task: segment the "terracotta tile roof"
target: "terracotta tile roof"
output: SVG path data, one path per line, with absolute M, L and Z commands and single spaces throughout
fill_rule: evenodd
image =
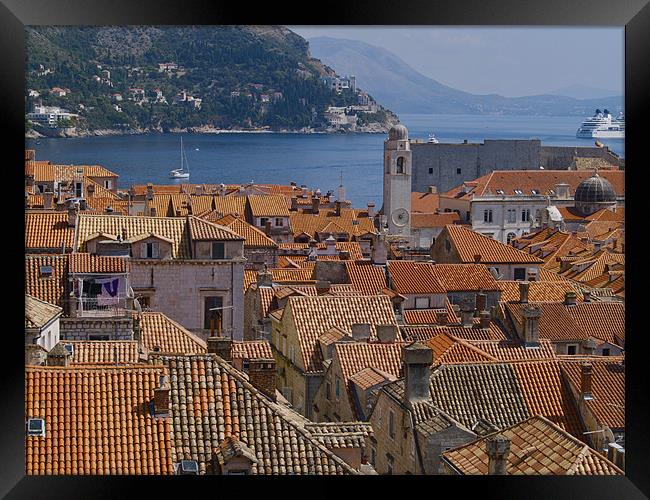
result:
M 401 352 L 406 343 L 401 341 L 390 343 L 366 342 L 339 342 L 334 344 L 333 357 L 333 363 L 337 360 L 340 366 L 345 386 L 349 386 L 348 382 L 352 376 L 367 368 L 373 368 L 385 373 L 393 377 L 398 378 L 402 376 L 402 369 Z
M 187 219 L 188 226 L 191 239 L 195 241 L 208 240 L 244 240 L 246 237 L 241 236 L 229 228 L 212 223 L 194 216 L 188 216 Z
M 429 193 L 411 192 L 411 209 L 412 215 L 415 213 L 428 213 L 426 214 L 435 213 L 440 207 L 439 198 L 439 194 L 435 193 Z
M 619 345 L 620 345 L 618 338 L 624 341 L 625 337 L 625 303 L 617 302 L 603 301 L 578 304 L 566 308 L 568 312 L 575 322 L 587 335 Z
M 246 196 L 215 196 L 214 200 L 215 210 L 223 215 L 234 214 L 238 214 L 242 217 L 246 212 L 246 208 L 247 200 Z
M 583 428 L 577 407 L 569 388 L 562 375 L 559 360 L 516 361 L 512 365 L 518 375 L 518 380 L 528 408 L 529 415 L 542 415 L 563 429 L 579 439 L 584 440 Z
M 576 189 L 581 182 L 593 175 L 593 171 L 557 170 L 511 170 L 507 171 L 495 171 L 478 178 L 471 183 L 466 184 L 475 186 L 462 196 L 462 185 L 445 192 L 442 196 L 469 199 L 475 196 L 498 195 L 497 190 L 502 191 L 505 195 L 512 196 L 516 195 L 515 189 L 523 191 L 524 195 L 531 196 L 533 189 L 539 191 L 540 195 L 550 194 L 550 191 L 555 189 L 555 185 L 559 183 L 565 183 L 569 185 L 570 196 L 574 195 Z M 598 174 L 611 182 L 617 195 L 623 196 L 625 192 L 625 171 L 604 170 Z
M 26 252 L 43 251 L 49 251 L 53 253 L 61 253 L 64 248 L 66 253 L 72 250 L 74 239 L 74 228 L 68 226 L 68 216 L 67 211 L 62 212 L 50 211 L 38 212 L 30 211 L 25 213 L 25 248 Z
M 459 363 L 467 363 L 478 362 L 483 363 L 488 362 L 497 361 L 496 357 L 492 356 L 464 340 L 459 339 L 451 335 L 446 331 L 441 331 L 437 334 L 423 342 L 433 350 L 433 365 Z
M 539 348 L 526 348 L 520 341 L 514 340 L 487 341 L 483 340 L 475 340 L 469 341 L 472 345 L 500 361 L 537 360 L 547 360 L 557 358 L 555 348 L 551 342 L 541 338 Z
M 155 208 L 156 216 L 160 217 L 175 216 L 175 212 L 171 209 L 171 194 L 167 193 L 155 193 L 152 200 L 147 201 L 149 208 Z
M 371 339 L 377 339 L 375 325 L 384 324 L 397 325 L 392 305 L 389 298 L 383 295 L 377 296 L 345 296 L 289 297 L 282 318 L 283 323 L 290 316 L 293 321 L 300 344 L 303 365 L 306 372 L 319 372 L 323 371 L 322 360 L 322 354 L 318 342 L 318 338 L 332 327 L 337 326 L 349 332 L 353 323 L 367 323 L 371 325 Z
M 625 425 L 625 370 L 622 364 L 623 357 L 591 357 L 586 360 L 592 365 L 592 391 L 593 399 L 584 402 L 601 425 L 614 429 L 624 429 Z M 586 359 L 572 359 L 568 357 L 563 357 L 560 362 L 560 366 L 568 381 L 578 395 L 580 394 L 581 380 L 581 366 Z
M 341 209 L 340 216 L 337 216 L 335 210 L 327 209 L 323 209 L 317 214 L 310 214 L 299 212 L 291 212 L 290 217 L 291 227 L 294 235 L 298 235 L 304 233 L 315 239 L 317 232 L 325 232 L 325 228 L 332 223 L 336 224 L 341 230 L 349 235 L 350 239 L 369 233 L 376 233 L 372 219 L 360 215 L 364 212 L 351 209 Z
M 591 256 L 595 251 L 593 246 L 582 241 L 573 234 L 547 228 L 531 235 L 527 235 L 512 241 L 515 247 L 519 249 L 546 261 L 545 267 L 552 269 L 558 267 L 557 259 L 562 257 L 569 256 Z
M 49 303 L 27 294 L 25 296 L 25 328 L 41 328 L 45 326 L 57 317 L 61 315 L 63 311 L 61 307 Z
M 248 205 L 250 208 L 253 217 L 289 217 L 289 209 L 287 205 L 285 197 L 281 195 L 251 195 L 247 197 L 248 199 Z
M 350 260 L 345 263 L 348 276 L 352 285 L 355 289 L 368 294 L 377 294 L 387 287 L 385 268 L 382 266 L 373 265 L 371 261 L 364 261 L 360 260 L 354 261 Z
M 118 175 L 101 166 L 95 165 L 60 165 L 47 163 L 38 161 L 32 164 L 34 178 L 35 184 L 46 182 L 60 182 L 73 180 L 77 175 L 81 175 L 85 177 L 118 177 Z
M 27 197 L 26 202 L 26 207 L 29 208 L 38 208 L 43 209 L 44 205 L 44 198 L 42 194 L 33 194 L 29 193 Z
M 457 323 L 461 322 L 449 301 L 447 300 L 445 309 L 420 309 L 404 310 L 403 315 L 404 323 L 411 325 L 435 325 L 439 323 L 440 317 L 440 313 L 447 311 L 447 323 Z
M 45 437 L 26 436 L 26 471 L 27 475 L 60 474 L 73 475 L 106 474 L 173 474 L 171 427 L 169 419 L 151 417 L 149 404 L 164 372 L 162 367 L 52 367 L 30 367 L 25 368 L 25 418 L 44 418 Z
M 128 215 L 129 211 L 128 200 L 118 200 L 107 197 L 101 197 L 93 196 L 86 199 L 87 206 L 90 211 L 100 214 L 101 213 L 107 213 L 107 208 L 112 208 L 114 213 L 122 215 Z
M 414 228 L 439 228 L 450 224 L 454 224 L 460 220 L 459 214 L 455 212 L 450 212 L 448 213 L 412 213 L 411 218 L 411 226 Z
M 139 313 L 134 313 L 134 317 L 140 319 L 141 336 L 140 341 L 141 345 L 150 351 L 156 351 L 164 353 L 177 354 L 186 354 L 205 353 L 207 350 L 206 342 L 201 339 L 162 313 L 158 312 L 143 312 Z
M 466 291 L 496 290 L 499 289 L 497 282 L 485 264 L 435 264 L 431 269 L 431 271 L 447 292 Z
M 74 341 L 62 340 L 60 343 L 64 345 L 69 345 L 73 347 L 71 362 L 73 364 L 135 364 L 140 362 L 138 341 L 101 341 L 97 340 L 91 341 Z
M 540 339 L 546 339 L 557 342 L 586 340 L 588 335 L 575 321 L 568 311 L 569 307 L 560 302 L 538 302 L 534 305 L 540 308 L 542 312 L 539 322 L 539 335 Z M 526 305 L 518 303 L 506 303 L 505 310 L 509 313 L 509 317 L 519 325 L 523 325 L 523 319 L 522 312 Z
M 129 272 L 129 263 L 128 259 L 122 257 L 104 256 L 94 255 L 87 253 L 72 253 L 69 257 L 69 272 L 74 274 L 79 273 L 125 273 Z
M 190 238 L 186 226 L 186 219 L 180 218 L 108 215 L 99 215 L 79 214 L 77 224 L 77 251 L 85 251 L 86 240 L 91 236 L 99 232 L 116 235 L 122 234 L 122 230 L 126 229 L 128 238 L 153 233 L 172 240 L 172 257 L 178 259 L 189 259 L 191 255 L 190 248 Z
M 279 406 L 271 402 L 249 383 L 242 374 L 214 355 L 160 357 L 170 373 L 171 391 L 172 436 L 173 441 L 172 454 L 174 463 L 184 459 L 197 460 L 200 474 L 212 472 L 212 452 L 227 437 L 235 437 L 253 452 L 257 460 L 252 466 L 252 474 L 352 474 L 356 472 L 321 444 L 295 420 L 289 417 L 290 410 L 280 410 Z
M 364 391 L 385 381 L 394 381 L 397 377 L 389 374 L 383 371 L 373 367 L 368 367 L 361 370 L 349 377 L 349 381 L 359 388 Z
M 576 292 L 576 287 L 570 281 L 531 281 L 529 286 L 528 299 L 529 302 L 536 302 L 540 301 L 547 302 L 557 301 L 559 302 L 564 300 L 566 292 Z M 500 280 L 495 283 L 501 290 L 501 300 L 505 302 L 515 302 L 520 300 L 519 281 Z M 582 301 L 581 294 L 577 294 L 577 300 Z
M 268 270 L 270 270 L 273 276 L 273 281 L 278 283 L 285 282 L 298 282 L 313 281 L 313 268 L 287 269 L 283 269 L 273 268 Z
M 240 219 L 230 214 L 216 220 L 212 221 L 217 224 L 228 228 L 245 239 L 244 243 L 244 247 L 267 248 L 277 248 L 278 244 L 264 233 L 255 227 Z
M 575 438 L 547 419 L 541 416 L 534 416 L 498 432 L 511 441 L 506 472 L 509 475 L 624 475 L 623 471 L 596 451 Z M 443 460 L 452 464 L 453 468 L 462 474 L 475 475 L 487 475 L 489 460 L 486 449 L 486 436 L 477 441 L 443 452 Z
M 69 255 L 25 255 L 25 292 L 39 299 L 62 307 L 67 298 L 66 293 L 68 282 L 68 263 Z M 41 270 L 44 266 L 48 266 L 52 268 L 53 273 L 49 277 L 41 274 Z
M 474 255 L 481 255 L 481 263 L 543 263 L 544 261 L 527 253 L 488 237 L 473 231 L 466 227 L 458 225 L 447 225 L 443 231 L 447 232 L 460 258 L 463 263 L 474 263 Z
M 366 422 L 348 422 L 344 423 L 334 422 L 324 422 L 322 423 L 310 423 L 305 425 L 305 429 L 317 440 L 329 449 L 338 448 L 359 448 L 364 449 L 368 438 L 375 436 L 371 425 Z
M 404 260 L 392 260 L 388 262 L 388 272 L 390 276 L 392 284 L 392 289 L 401 294 L 444 294 L 447 292 L 432 271 L 434 265 L 429 263 Z
M 153 187 L 154 194 L 167 193 L 181 193 L 181 185 L 176 184 L 172 185 L 164 185 L 154 184 Z M 141 184 L 139 185 L 135 184 L 131 186 L 130 190 L 133 196 L 141 196 L 146 195 L 147 191 L 147 184 Z
M 256 341 L 234 341 L 232 344 L 232 359 L 273 359 L 273 354 L 271 345 L 268 341 L 262 340 Z
M 624 212 L 618 207 L 615 212 L 611 210 L 604 208 L 592 214 L 585 215 L 580 212 L 574 207 L 557 207 L 565 222 L 578 221 L 617 221 L 621 222 L 624 221 Z

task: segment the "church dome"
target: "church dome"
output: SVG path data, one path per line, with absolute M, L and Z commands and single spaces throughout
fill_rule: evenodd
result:
M 590 204 L 595 203 L 610 203 L 616 201 L 616 194 L 611 182 L 595 173 L 593 176 L 581 182 L 577 187 L 574 198 L 575 202 L 586 203 Z
M 408 131 L 405 126 L 401 124 L 397 124 L 392 127 L 389 131 L 389 140 L 408 140 Z

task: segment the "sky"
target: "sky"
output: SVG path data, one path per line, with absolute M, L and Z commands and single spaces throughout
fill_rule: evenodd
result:
M 624 27 L 480 27 L 418 27 L 288 26 L 292 30 L 306 39 L 323 36 L 360 41 L 383 48 L 395 54 L 420 73 L 459 90 L 481 94 L 494 93 L 509 97 L 547 93 L 566 86 L 579 85 L 614 91 L 622 96 L 624 87 Z

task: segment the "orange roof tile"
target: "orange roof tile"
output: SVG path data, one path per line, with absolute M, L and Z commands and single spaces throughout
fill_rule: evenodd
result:
M 140 336 L 140 341 L 141 345 L 150 351 L 174 354 L 186 354 L 205 353 L 207 350 L 206 342 L 185 328 L 162 313 L 158 312 L 142 312 L 140 313 L 134 313 L 134 318 L 139 318 L 141 331 Z
M 217 224 L 228 228 L 239 235 L 245 238 L 244 247 L 267 248 L 277 248 L 279 245 L 260 230 L 241 219 L 230 214 L 212 221 Z
M 271 345 L 268 341 L 262 340 L 258 340 L 256 341 L 234 341 L 232 344 L 232 359 L 273 359 L 273 354 Z
M 571 283 L 567 281 L 531 281 L 529 283 L 528 302 L 534 302 L 541 301 L 548 302 L 564 300 L 566 292 L 576 292 L 575 286 Z M 520 295 L 519 281 L 500 280 L 495 283 L 501 290 L 501 300 L 507 302 L 519 301 Z M 582 298 L 578 293 L 577 300 L 582 302 Z
M 42 212 L 30 211 L 25 213 L 25 248 L 27 252 L 45 252 L 62 253 L 64 248 L 66 253 L 72 250 L 74 239 L 74 228 L 68 226 L 68 216 L 67 212 L 46 211 Z
M 411 192 L 411 210 L 412 214 L 417 213 L 434 213 L 440 208 L 439 199 L 439 194 L 435 193 L 429 193 Z
M 460 215 L 455 212 L 450 212 L 448 213 L 412 213 L 411 218 L 411 226 L 414 228 L 439 228 L 450 224 L 454 224 L 460 221 Z
M 90 341 L 76 341 L 62 340 L 61 342 L 64 346 L 69 345 L 73 347 L 71 361 L 72 364 L 135 364 L 140 362 L 138 345 L 138 341 L 102 341 L 98 340 Z
M 246 239 L 227 227 L 212 223 L 193 216 L 188 216 L 187 220 L 191 238 L 196 241 L 205 240 L 243 240 Z
M 369 261 L 356 260 L 356 261 L 345 261 L 346 269 L 352 285 L 355 289 L 365 293 L 374 295 L 380 292 L 387 287 L 385 270 L 384 266 L 378 266 Z
M 247 197 L 248 199 L 248 207 L 249 205 L 253 217 L 289 217 L 289 210 L 284 196 L 280 195 L 251 195 Z
M 96 273 L 100 274 L 105 273 L 125 273 L 129 272 L 129 262 L 127 258 L 122 257 L 104 256 L 94 255 L 87 253 L 72 253 L 69 258 L 69 272 L 75 274 L 80 273 L 84 274 L 91 273 Z
M 493 290 L 499 289 L 497 282 L 485 264 L 435 264 L 431 269 L 431 271 L 447 292 Z
M 69 255 L 25 255 L 25 292 L 41 300 L 63 307 L 65 299 L 67 299 L 66 292 L 68 284 L 68 263 Z M 49 266 L 53 271 L 51 275 L 43 275 L 40 270 L 45 266 Z
M 390 276 L 393 290 L 401 294 L 445 294 L 446 291 L 432 271 L 434 265 L 429 263 L 404 260 L 393 260 L 388 262 L 388 273 Z

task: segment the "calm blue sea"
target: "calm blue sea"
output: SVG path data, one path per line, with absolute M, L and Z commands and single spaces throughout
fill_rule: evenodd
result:
M 182 134 L 191 173 L 190 180 L 175 181 L 168 178 L 169 170 L 180 167 L 179 138 L 178 134 L 27 140 L 27 148 L 36 150 L 36 158 L 64 164 L 99 164 L 119 174 L 119 186 L 123 188 L 142 183 L 170 184 L 176 182 L 207 183 L 242 183 L 246 182 L 287 184 L 292 181 L 326 191 L 331 188 L 335 193 L 342 173 L 347 197 L 360 207 L 371 201 L 381 205 L 382 189 L 382 151 L 385 134 L 334 135 L 314 134 L 242 134 Z M 576 138 L 575 133 L 581 122 L 580 117 L 479 116 L 470 115 L 401 115 L 400 120 L 408 127 L 410 137 L 426 140 L 431 132 L 442 142 L 481 142 L 485 139 L 540 139 L 544 145 L 591 146 L 594 140 Z M 619 155 L 624 155 L 624 140 L 600 140 Z

